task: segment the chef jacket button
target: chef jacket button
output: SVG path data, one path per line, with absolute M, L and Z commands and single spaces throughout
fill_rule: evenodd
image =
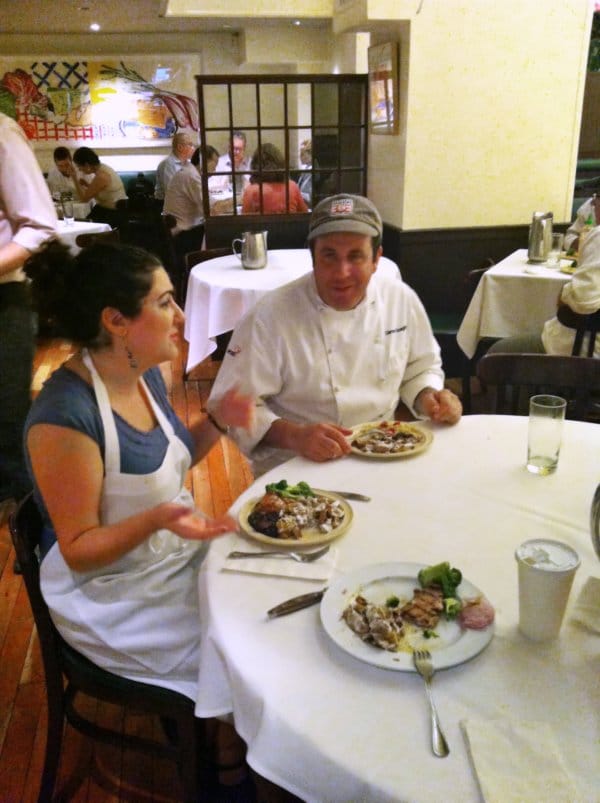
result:
M 334 393 L 339 393 L 339 387 L 335 386 L 333 389 Z
M 332 354 L 333 353 L 333 349 L 329 348 L 327 351 L 328 354 Z

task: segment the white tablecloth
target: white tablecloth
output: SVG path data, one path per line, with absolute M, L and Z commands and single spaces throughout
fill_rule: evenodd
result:
M 485 272 L 469 305 L 457 334 L 457 340 L 461 348 L 469 358 L 473 357 L 479 340 L 485 337 L 501 338 L 521 334 L 541 332 L 543 324 L 555 314 L 560 288 L 571 276 L 542 264 L 530 266 L 527 262 L 527 249 L 519 249 Z
M 193 268 L 189 276 L 185 309 L 185 337 L 189 344 L 187 367 L 188 371 L 201 362 L 216 349 L 215 336 L 232 330 L 241 318 L 265 294 L 298 278 L 313 269 L 309 249 L 281 249 L 268 251 L 268 263 L 265 269 L 247 270 L 242 268 L 240 259 L 233 254 L 203 262 Z M 376 274 L 398 275 L 400 269 L 390 260 L 382 256 Z
M 71 225 L 67 225 L 63 220 L 59 220 L 57 226 L 57 232 L 60 240 L 70 247 L 71 251 L 76 254 L 82 249 L 77 247 L 75 241 L 77 236 L 81 234 L 87 233 L 108 231 L 112 228 L 109 224 L 105 223 L 82 221 L 74 221 Z
M 481 800 L 459 724 L 460 720 L 500 717 L 548 722 L 556 736 L 567 765 L 581 785 L 585 802 L 600 801 L 600 638 L 570 620 L 574 602 L 588 575 L 600 576 L 600 565 L 592 549 L 588 519 L 591 500 L 600 475 L 600 426 L 567 421 L 558 472 L 546 478 L 525 471 L 527 417 L 468 416 L 455 427 L 433 427 L 434 441 L 427 452 L 406 460 L 370 460 L 354 456 L 321 465 L 297 458 L 265 475 L 234 504 L 235 513 L 246 499 L 262 494 L 266 482 L 285 478 L 292 483 L 303 479 L 320 488 L 340 488 L 370 494 L 371 503 L 353 502 L 354 519 L 350 530 L 335 543 L 339 553 L 336 574 L 386 560 L 430 564 L 448 560 L 486 594 L 496 608 L 496 634 L 487 649 L 468 663 L 435 673 L 434 696 L 451 751 L 446 759 L 435 758 L 430 750 L 429 717 L 423 682 L 416 674 L 379 669 L 351 657 L 330 640 L 320 624 L 318 605 L 269 622 L 265 611 L 283 600 L 322 586 L 314 581 L 221 572 L 225 553 L 249 543 L 231 534 L 213 543 L 200 576 L 203 640 L 198 715 L 213 716 L 233 710 L 237 729 L 249 745 L 248 761 L 258 772 L 311 803 L 410 801 L 416 803 L 476 803 Z M 571 544 L 581 557 L 559 641 L 540 645 L 529 642 L 518 631 L 517 569 L 513 551 L 521 541 L 535 537 L 551 537 Z

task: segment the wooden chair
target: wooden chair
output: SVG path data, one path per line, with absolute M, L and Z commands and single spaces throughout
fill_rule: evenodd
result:
M 29 598 L 40 643 L 45 676 L 48 706 L 46 746 L 38 803 L 49 803 L 52 799 L 57 777 L 65 720 L 80 732 L 98 741 L 109 744 L 121 743 L 123 747 L 177 761 L 180 771 L 184 800 L 190 802 L 199 800 L 200 764 L 198 746 L 198 721 L 194 715 L 194 704 L 192 700 L 174 691 L 117 676 L 97 666 L 66 643 L 55 628 L 40 589 L 38 550 L 43 522 L 31 493 L 21 503 L 10 521 L 10 531 Z M 124 734 L 93 722 L 76 709 L 75 701 L 79 693 L 110 703 L 131 707 L 136 713 L 159 716 L 168 722 L 175 738 L 163 743 L 135 735 Z
M 120 243 L 120 233 L 118 228 L 113 228 L 107 231 L 84 233 L 77 235 L 75 242 L 78 247 L 83 248 L 99 243 Z
M 594 420 L 590 413 L 594 395 L 600 392 L 600 360 L 586 357 L 512 353 L 494 353 L 485 355 L 478 363 L 477 374 L 485 384 L 495 387 L 492 412 L 504 414 L 527 414 L 529 397 L 538 393 L 551 393 L 568 399 L 567 418 L 578 420 Z
M 588 339 L 586 352 L 586 356 L 590 358 L 594 356 L 595 343 L 597 334 L 600 329 L 600 310 L 586 315 L 575 313 L 567 304 L 560 304 L 557 310 L 557 318 L 563 325 L 576 330 L 572 351 L 572 356 L 582 356 L 581 353 L 584 337 L 588 335 Z

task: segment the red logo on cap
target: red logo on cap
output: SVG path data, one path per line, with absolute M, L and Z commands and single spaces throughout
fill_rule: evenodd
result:
M 336 200 L 331 203 L 330 214 L 335 215 L 342 215 L 351 214 L 353 211 L 353 205 L 354 207 L 353 199 L 348 198 L 344 199 L 340 199 Z

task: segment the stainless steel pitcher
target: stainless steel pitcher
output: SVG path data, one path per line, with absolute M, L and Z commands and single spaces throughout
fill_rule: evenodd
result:
M 243 233 L 241 238 L 237 238 L 232 241 L 232 249 L 234 254 L 241 260 L 242 266 L 246 269 L 257 269 L 264 268 L 267 264 L 267 231 L 255 232 L 248 231 Z M 241 253 L 236 250 L 236 243 L 240 243 Z
M 546 262 L 548 257 L 552 242 L 552 234 L 553 212 L 534 212 L 529 230 L 528 255 L 528 261 L 531 263 L 539 263 Z

